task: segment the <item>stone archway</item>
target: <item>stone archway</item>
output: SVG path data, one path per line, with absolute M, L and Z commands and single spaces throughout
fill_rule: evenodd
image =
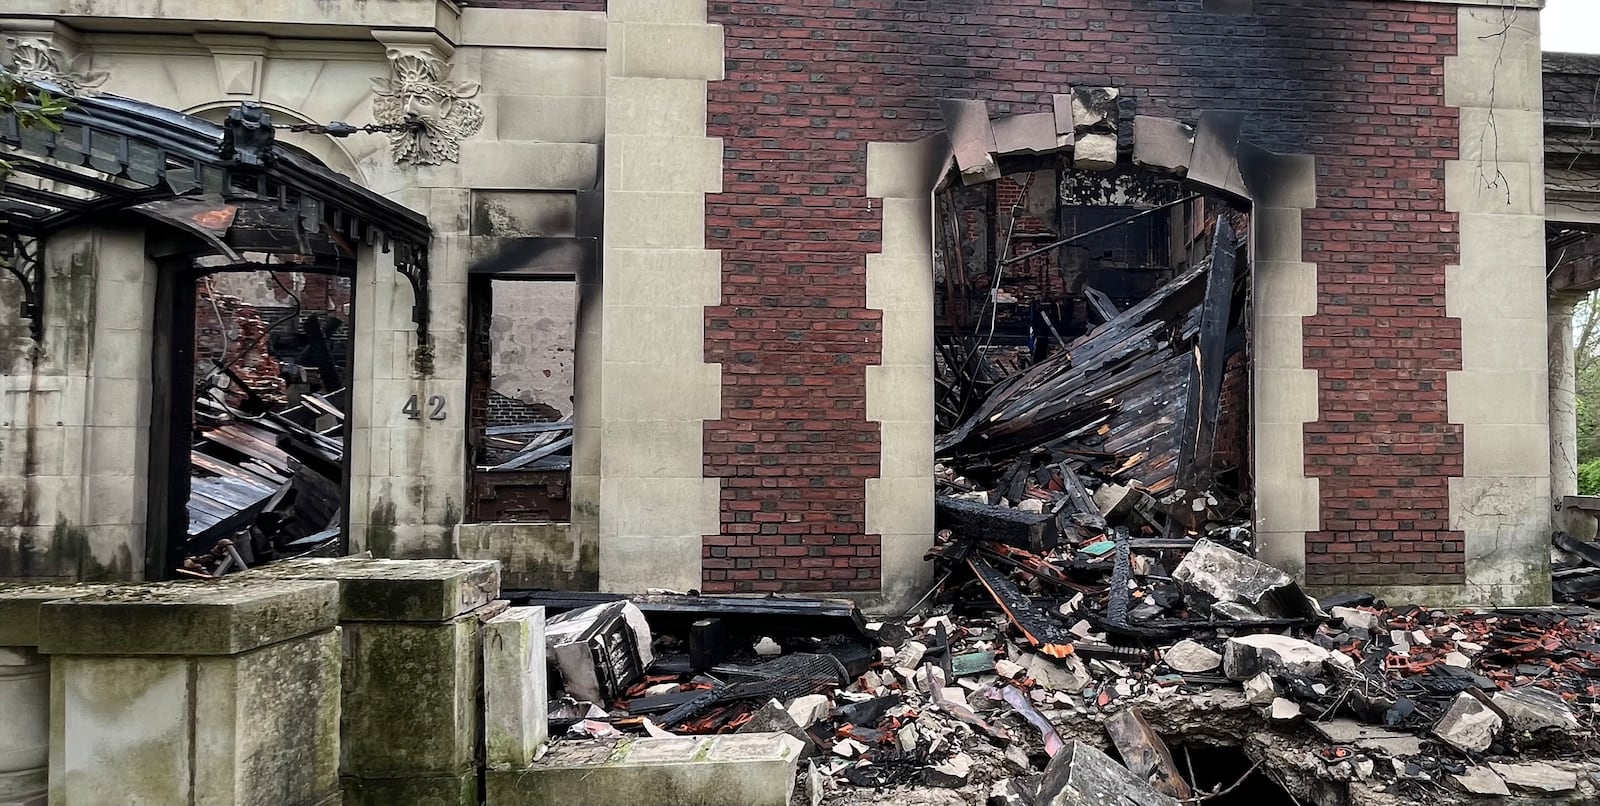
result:
M 1119 122 L 1112 89 L 1082 88 L 1054 97 L 1053 110 L 990 118 L 984 101 L 944 102 L 945 132 L 912 143 L 869 143 L 867 156 L 868 196 L 881 200 L 883 211 L 882 251 L 868 257 L 868 307 L 883 310 L 883 361 L 867 370 L 867 417 L 880 423 L 882 446 L 881 476 L 867 481 L 867 532 L 882 535 L 883 601 L 894 603 L 914 602 L 930 582 L 922 556 L 933 530 L 933 267 L 932 195 L 945 181 L 980 182 L 999 178 L 1001 159 L 1071 152 L 1079 167 L 1102 170 L 1124 164 L 1171 175 L 1249 204 L 1253 215 L 1250 249 L 1254 267 L 1254 332 L 1259 334 L 1251 375 L 1257 550 L 1262 559 L 1299 575 L 1305 573 L 1305 534 L 1320 529 L 1318 482 L 1305 476 L 1304 423 L 1318 419 L 1317 375 L 1304 367 L 1300 318 L 1316 313 L 1316 265 L 1303 260 L 1301 215 L 1316 204 L 1315 164 L 1311 156 L 1277 154 L 1243 140 L 1237 114 L 1204 112 L 1196 125 L 1146 115 Z

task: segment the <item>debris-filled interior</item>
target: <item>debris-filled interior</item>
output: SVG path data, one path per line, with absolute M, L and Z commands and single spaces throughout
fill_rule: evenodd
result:
M 1600 764 L 1588 761 L 1600 699 L 1600 615 L 1591 609 L 1443 611 L 1351 593 L 1314 600 L 1288 574 L 1253 557 L 1249 432 L 1249 212 L 1174 179 L 1131 172 L 1085 175 L 1044 159 L 990 181 L 936 192 L 936 537 L 927 552 L 934 583 L 908 612 L 868 623 L 848 600 L 512 592 L 511 599 L 552 612 L 546 650 L 564 694 L 550 706 L 556 744 L 621 742 L 625 737 L 781 732 L 804 745 L 792 803 L 812 806 L 874 803 L 1063 806 L 1067 804 L 1403 804 L 1523 794 L 1592 802 L 1600 788 Z M 1600 600 L 1600 551 L 1561 533 L 1554 538 L 1558 599 L 1592 604 Z
M 471 283 L 472 333 L 469 362 L 472 368 L 472 481 L 468 515 L 475 521 L 508 522 L 563 522 L 571 519 L 568 492 L 572 463 L 577 295 L 577 283 L 572 278 L 504 279 L 482 277 Z
M 1246 555 L 1238 530 L 1196 538 L 1132 537 L 1137 511 L 1104 509 L 1110 536 L 1085 540 L 1067 528 L 1056 547 L 1036 554 L 1029 532 L 969 521 L 942 531 L 928 553 L 938 581 L 909 613 L 868 623 L 849 600 L 508 592 L 511 599 L 553 612 L 545 640 L 553 677 L 565 692 L 551 704 L 551 735 L 556 743 L 613 743 L 626 737 L 786 732 L 805 746 L 793 804 L 988 804 L 996 806 L 1096 803 L 1392 804 L 1470 802 L 1487 795 L 1545 796 L 1589 803 L 1600 789 L 1600 763 L 1590 761 L 1600 703 L 1600 614 L 1591 608 L 1450 611 L 1386 602 L 1356 592 L 1313 600 L 1286 574 Z M 1571 564 L 1600 574 L 1600 556 L 1559 534 L 1553 548 Z
M 305 272 L 265 270 L 204 275 L 195 288 L 194 389 L 188 495 L 188 528 L 179 575 L 214 577 L 277 558 L 338 551 L 340 544 L 345 478 L 347 391 L 352 284 L 349 277 Z

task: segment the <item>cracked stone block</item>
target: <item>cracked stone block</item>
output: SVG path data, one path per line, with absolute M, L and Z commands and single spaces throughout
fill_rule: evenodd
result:
M 1525 792 L 1552 794 L 1571 791 L 1577 788 L 1578 782 L 1576 773 L 1541 762 L 1512 764 L 1496 762 L 1489 762 L 1490 768 L 1504 779 L 1505 783 L 1514 790 Z
M 584 804 L 588 806 L 670 806 L 728 804 L 747 806 L 789 806 L 802 748 L 801 741 L 784 734 L 762 733 L 712 737 L 628 738 L 615 743 L 567 742 L 555 745 L 544 758 L 524 769 L 487 772 L 486 779 L 486 802 L 500 806 L 545 806 L 549 804 Z
M 1135 116 L 1134 121 L 1134 145 L 1133 160 L 1135 164 L 1145 169 L 1163 173 L 1178 174 L 1187 173 L 1192 155 L 1194 139 L 1193 129 L 1177 120 L 1146 116 Z
M 248 572 L 250 576 L 285 579 L 337 581 L 340 586 L 340 621 L 407 622 L 444 622 L 488 604 L 500 594 L 500 574 L 498 562 L 491 560 L 402 560 L 355 558 L 306 558 L 273 564 Z
M 1192 640 L 1185 639 L 1166 649 L 1162 654 L 1162 659 L 1169 667 L 1181 673 L 1200 674 L 1212 671 L 1222 666 L 1223 656 L 1207 647 Z
M 1434 735 L 1454 747 L 1464 752 L 1482 752 L 1490 746 L 1503 725 L 1502 718 L 1468 693 L 1460 693 L 1433 729 Z
M 1579 729 L 1579 720 L 1561 696 L 1547 690 L 1535 687 L 1525 687 L 1506 691 L 1498 691 L 1491 698 L 1492 702 L 1504 712 L 1515 730 L 1534 731 L 1553 728 L 1570 731 Z
M 1325 671 L 1325 664 L 1335 658 L 1335 653 L 1309 642 L 1277 634 L 1261 634 L 1230 638 L 1224 648 L 1223 659 L 1224 674 L 1231 680 L 1243 682 L 1263 672 L 1274 674 L 1288 673 L 1308 677 L 1321 677 Z
M 1220 603 L 1235 603 L 1248 606 L 1266 618 L 1310 618 L 1318 615 L 1316 604 L 1300 590 L 1292 578 L 1285 572 L 1208 540 L 1202 538 L 1173 572 L 1173 577 L 1189 602 L 1212 607 Z
M 1099 806 L 1103 804 L 1139 804 L 1143 806 L 1178 806 L 1179 801 L 1156 790 L 1106 754 L 1080 741 L 1075 741 L 1052 758 L 1043 775 L 1035 802 L 1036 806 Z
M 1080 170 L 1102 171 L 1115 168 L 1117 163 L 1117 140 L 1114 135 L 1097 133 L 1087 133 L 1077 137 L 1074 147 L 1074 167 Z
M 484 719 L 486 763 L 492 767 L 521 767 L 531 763 L 538 748 L 548 737 L 548 690 L 546 650 L 544 636 L 545 613 L 543 607 L 513 607 L 489 620 L 483 627 Z
M 1467 767 L 1466 773 L 1452 776 L 1469 792 L 1475 794 L 1498 796 L 1509 796 L 1510 792 L 1504 780 L 1492 770 L 1486 767 L 1478 766 Z

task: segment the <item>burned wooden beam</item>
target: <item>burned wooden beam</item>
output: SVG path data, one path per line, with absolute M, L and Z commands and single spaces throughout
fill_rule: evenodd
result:
M 1032 551 L 1042 551 L 1054 548 L 1059 543 L 1060 533 L 1055 517 L 1047 513 L 1032 513 L 950 497 L 940 497 L 935 500 L 936 529 L 948 529 L 960 536 L 980 540 L 993 540 Z
M 1221 406 L 1221 387 L 1227 356 L 1227 337 L 1235 285 L 1235 234 L 1226 217 L 1219 216 L 1216 222 L 1210 262 L 1195 349 L 1194 379 L 1189 385 L 1185 425 L 1182 434 L 1179 464 L 1179 483 L 1193 501 L 1211 487 L 1214 480 L 1213 462 L 1217 424 Z M 1192 524 L 1199 518 L 1191 508 L 1185 507 L 1180 516 Z
M 1006 615 L 1008 619 L 1023 635 L 1030 645 L 1043 654 L 1057 658 L 1065 658 L 1073 653 L 1074 636 L 1039 609 L 1004 575 L 983 559 L 972 557 L 967 560 L 968 565 Z

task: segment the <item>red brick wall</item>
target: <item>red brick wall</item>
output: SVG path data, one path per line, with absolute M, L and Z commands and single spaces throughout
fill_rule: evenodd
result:
M 1455 51 L 1454 8 L 1419 2 L 1257 0 L 1252 16 L 1205 14 L 1196 0 L 1085 0 L 970 2 L 963 0 L 711 1 L 711 20 L 726 27 L 727 80 L 710 85 L 709 133 L 726 141 L 724 193 L 708 198 L 708 247 L 724 251 L 723 304 L 707 311 L 706 360 L 723 363 L 723 417 L 706 426 L 705 472 L 724 478 L 721 533 L 705 539 L 704 580 L 707 590 L 869 589 L 878 587 L 878 536 L 865 534 L 864 482 L 878 471 L 878 433 L 865 416 L 865 369 L 881 356 L 878 313 L 865 309 L 865 256 L 878 250 L 881 216 L 865 195 L 866 143 L 909 140 L 937 129 L 940 98 L 983 98 L 993 114 L 1047 110 L 1050 96 L 1076 83 L 1115 86 L 1134 96 L 1139 112 L 1194 121 L 1202 109 L 1245 111 L 1247 139 L 1275 150 L 1318 155 L 1318 205 L 1305 220 L 1306 260 L 1319 263 L 1319 311 L 1306 321 L 1306 366 L 1319 372 L 1322 418 L 1306 427 L 1306 473 L 1321 478 L 1323 531 L 1308 536 L 1308 576 L 1317 583 L 1460 581 L 1462 538 L 1447 530 L 1446 477 L 1462 473 L 1460 431 L 1446 422 L 1445 373 L 1459 366 L 1459 327 L 1444 316 L 1443 278 L 1457 250 L 1454 216 L 1443 212 L 1443 163 L 1457 156 L 1457 113 L 1443 104 L 1442 62 Z

